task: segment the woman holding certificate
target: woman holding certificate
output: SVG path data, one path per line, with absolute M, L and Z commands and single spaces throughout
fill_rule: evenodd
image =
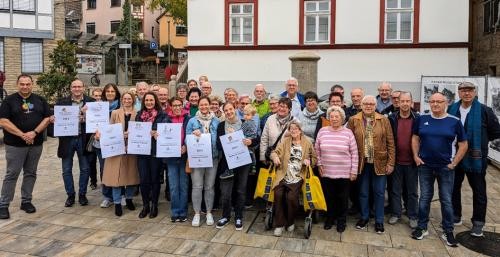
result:
M 302 183 L 304 182 L 306 170 L 304 166 L 313 166 L 316 161 L 316 154 L 311 143 L 304 134 L 301 128 L 299 121 L 294 120 L 289 123 L 288 130 L 291 136 L 285 137 L 281 140 L 276 149 L 271 152 L 271 159 L 278 168 L 276 172 L 276 176 L 273 182 L 274 202 L 274 236 L 281 236 L 285 228 L 290 232 L 294 230 L 294 222 L 297 211 L 299 207 L 299 198 L 301 194 Z
M 211 213 L 213 205 L 215 192 L 214 191 L 214 187 L 218 162 L 218 150 L 216 149 L 217 127 L 219 123 L 218 119 L 210 110 L 210 99 L 207 97 L 200 97 L 198 105 L 199 109 L 194 116 L 189 121 L 186 128 L 186 135 L 193 135 L 199 138 L 204 134 L 209 134 L 211 139 L 212 161 L 211 167 L 205 168 L 192 168 L 191 176 L 192 184 L 192 201 L 195 214 L 192 221 L 192 226 L 201 226 L 201 216 L 200 218 L 202 200 L 204 195 L 206 210 L 206 224 L 210 226 L 214 224 L 213 214 Z M 188 143 L 187 137 L 185 142 Z
M 161 106 L 157 97 L 153 92 L 147 92 L 142 99 L 141 109 L 137 114 L 135 121 L 140 122 L 148 122 L 152 123 L 151 140 L 151 148 L 150 155 L 137 155 L 137 162 L 140 179 L 140 188 L 143 204 L 143 208 L 139 214 L 139 218 L 144 218 L 149 214 L 149 218 L 155 218 L 158 214 L 158 203 L 161 184 L 160 185 L 161 167 L 162 163 L 161 158 L 156 158 L 156 132 L 157 124 L 169 122 L 168 118 L 162 110 Z
M 135 210 L 135 206 L 133 203 L 132 199 L 134 195 L 135 185 L 139 185 L 139 176 L 137 166 L 137 160 L 135 155 L 125 154 L 106 158 L 104 165 L 104 168 L 102 182 L 112 189 L 112 199 L 115 206 L 115 215 L 120 216 L 122 215 L 122 207 L 121 203 L 122 193 L 122 188 L 125 187 L 126 205 L 127 209 L 131 210 Z M 131 120 L 135 120 L 136 112 L 133 107 L 135 96 L 130 93 L 124 93 L 121 98 L 121 102 L 122 108 L 112 111 L 110 121 L 111 124 L 121 123 L 122 125 L 125 139 L 127 137 L 128 123 Z M 95 137 L 99 136 L 98 132 Z
M 236 200 L 234 201 L 235 205 L 235 226 L 236 230 L 242 230 L 243 226 L 243 213 L 246 197 L 247 178 L 252 164 L 251 159 L 249 159 L 249 163 L 245 165 L 234 168 L 231 172 L 234 176 L 222 179 L 222 174 L 221 177 L 220 186 L 221 190 L 222 208 L 223 210 L 222 217 L 217 223 L 216 228 L 222 228 L 229 223 L 231 215 L 233 189 L 235 189 L 235 194 Z M 239 119 L 236 114 L 234 104 L 230 102 L 227 102 L 223 105 L 223 109 L 226 119 L 219 124 L 217 131 L 217 146 L 220 151 L 224 152 L 220 136 L 234 132 L 238 130 L 242 130 L 246 132 L 245 128 L 242 129 L 242 123 L 245 127 L 244 120 Z M 244 134 L 243 143 L 246 147 L 253 147 L 259 144 L 259 140 L 258 136 L 250 138 L 248 134 Z M 223 170 L 228 170 L 230 166 L 228 164 L 230 160 L 226 159 L 226 155 L 222 155 L 219 165 L 222 165 Z
M 187 220 L 188 202 L 188 176 L 185 170 L 187 156 L 186 152 L 187 150 L 184 142 L 185 136 L 185 132 L 189 118 L 187 111 L 183 109 L 183 100 L 178 97 L 173 97 L 170 101 L 171 110 L 167 114 L 172 123 L 178 123 L 182 124 L 181 135 L 181 140 L 182 144 L 181 151 L 181 157 L 175 157 L 167 158 L 168 174 L 168 179 L 171 202 L 170 200 L 171 208 L 171 222 L 184 222 Z

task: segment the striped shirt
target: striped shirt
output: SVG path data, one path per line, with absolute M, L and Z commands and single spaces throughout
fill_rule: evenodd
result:
M 315 148 L 318 158 L 317 164 L 323 166 L 323 176 L 334 179 L 341 178 L 350 178 L 350 176 L 358 173 L 358 151 L 355 137 L 350 129 L 343 127 L 340 130 L 332 131 L 330 126 L 319 129 L 316 139 Z

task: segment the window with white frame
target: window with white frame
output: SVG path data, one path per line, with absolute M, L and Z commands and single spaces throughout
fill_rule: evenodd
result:
M 4 43 L 0 38 L 0 71 L 5 71 L 4 66 Z
M 243 3 L 239 4 L 230 4 L 230 44 L 253 44 L 254 33 L 254 5 L 251 3 Z
M 13 10 L 18 11 L 23 11 L 34 12 L 35 10 L 35 0 L 13 0 Z
M 0 0 L 0 10 L 10 10 L 10 0 Z
M 305 43 L 329 43 L 330 39 L 331 15 L 331 6 L 330 1 L 304 1 L 304 10 L 305 20 L 304 25 Z
M 385 17 L 385 42 L 394 42 L 411 43 L 413 40 L 414 7 L 414 0 L 386 0 Z
M 42 41 L 22 41 L 21 44 L 22 66 L 22 73 L 39 73 L 43 72 L 43 45 Z

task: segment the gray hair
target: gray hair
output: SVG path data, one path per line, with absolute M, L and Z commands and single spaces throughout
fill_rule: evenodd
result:
M 291 81 L 295 81 L 297 85 L 298 88 L 299 84 L 298 80 L 294 77 L 290 77 L 289 80 L 288 78 L 286 82 Z
M 381 83 L 378 87 L 378 89 L 381 89 L 382 86 L 388 86 L 391 91 L 392 91 L 392 87 L 391 83 L 387 82 L 385 82 L 385 81 Z
M 148 83 L 144 81 L 141 81 L 136 83 L 136 88 L 140 86 L 144 86 L 148 88 L 149 88 L 149 87 Z
M 409 96 L 412 101 L 413 101 L 412 95 L 411 92 L 405 91 L 400 91 L 400 96 L 399 96 L 401 99 L 401 96 L 405 95 Z
M 273 94 L 269 96 L 269 101 L 273 100 L 278 101 L 280 101 L 278 100 L 282 97 L 278 94 Z
M 338 112 L 340 115 L 342 119 L 342 121 L 345 121 L 346 117 L 345 112 L 341 107 L 337 106 L 332 106 L 328 108 L 327 113 L 327 119 L 330 120 L 330 114 L 333 112 Z
M 368 101 L 375 103 L 376 105 L 377 101 L 376 99 L 375 96 L 371 95 L 367 95 L 363 97 L 361 101 L 361 103 L 370 102 Z

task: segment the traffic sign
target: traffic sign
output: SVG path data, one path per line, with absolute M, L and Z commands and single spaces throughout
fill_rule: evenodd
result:
M 153 41 L 151 41 L 150 44 L 150 49 L 158 49 L 158 45 L 157 42 Z
M 122 49 L 130 49 L 131 48 L 131 44 L 119 44 L 119 48 Z

